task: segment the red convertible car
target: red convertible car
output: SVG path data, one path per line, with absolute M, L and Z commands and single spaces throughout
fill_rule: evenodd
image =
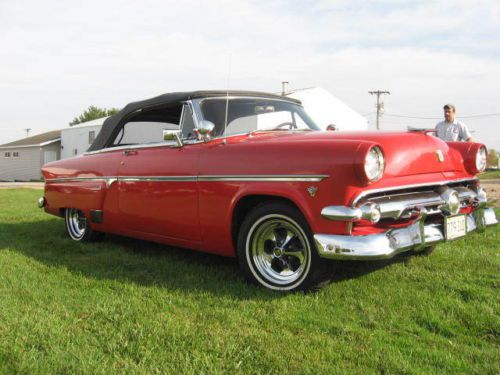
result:
M 388 258 L 405 251 L 430 252 L 437 243 L 458 238 L 497 223 L 494 211 L 486 206 L 486 195 L 476 176 L 486 166 L 486 147 L 477 143 L 446 143 L 424 131 L 392 132 L 321 132 L 297 100 L 260 92 L 224 91 L 198 91 L 165 94 L 151 99 L 130 104 L 106 120 L 98 136 L 84 155 L 47 164 L 42 168 L 46 190 L 38 205 L 48 213 L 63 217 L 68 235 L 75 241 L 88 241 L 103 233 L 113 233 L 237 258 L 246 278 L 268 288 L 283 291 L 312 288 L 317 284 L 326 259 L 370 260 Z

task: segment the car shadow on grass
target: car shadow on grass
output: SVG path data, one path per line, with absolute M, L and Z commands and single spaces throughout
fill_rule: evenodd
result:
M 158 286 L 174 290 L 181 290 L 187 292 L 208 292 L 215 295 L 226 295 L 241 299 L 273 299 L 283 295 L 244 282 L 235 259 L 150 242 L 112 235 L 106 235 L 104 240 L 92 243 L 76 243 L 69 238 L 64 231 L 63 220 L 50 218 L 46 220 L 12 223 L 0 223 L 0 249 L 8 249 L 32 258 L 51 267 L 63 267 L 71 272 L 79 273 L 95 279 L 124 281 L 146 286 Z M 368 274 L 394 263 L 404 262 L 406 258 L 398 257 L 390 260 L 371 262 L 329 262 L 325 283 L 336 283 Z

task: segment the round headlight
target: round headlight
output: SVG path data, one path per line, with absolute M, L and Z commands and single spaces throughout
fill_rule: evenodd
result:
M 485 147 L 480 147 L 477 152 L 476 157 L 476 168 L 479 172 L 483 172 L 486 168 L 487 162 L 487 152 Z
M 379 180 L 382 176 L 384 171 L 384 164 L 385 166 L 384 156 L 381 149 L 376 146 L 372 147 L 366 155 L 364 163 L 364 171 L 367 178 L 371 182 Z

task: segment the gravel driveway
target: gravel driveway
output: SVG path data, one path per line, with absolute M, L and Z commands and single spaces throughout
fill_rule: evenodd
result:
M 45 183 L 41 182 L 0 182 L 0 189 L 7 189 L 26 188 L 39 189 L 43 189 Z

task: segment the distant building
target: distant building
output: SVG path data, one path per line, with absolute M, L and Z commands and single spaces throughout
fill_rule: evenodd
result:
M 86 122 L 66 128 L 61 129 L 61 159 L 64 159 L 85 153 L 99 133 L 102 127 L 103 122 L 108 118 L 106 117 Z
M 341 131 L 364 130 L 368 130 L 368 123 L 367 119 L 351 108 L 346 104 L 326 90 L 320 87 L 309 88 L 296 90 L 286 94 L 286 96 L 300 100 L 305 109 L 308 114 L 322 130 L 326 130 L 328 125 L 335 125 L 336 129 Z
M 37 180 L 41 179 L 41 168 L 43 164 L 60 159 L 61 131 L 58 130 L 40 134 L 9 143 L 0 145 L 0 181 L 24 181 Z

